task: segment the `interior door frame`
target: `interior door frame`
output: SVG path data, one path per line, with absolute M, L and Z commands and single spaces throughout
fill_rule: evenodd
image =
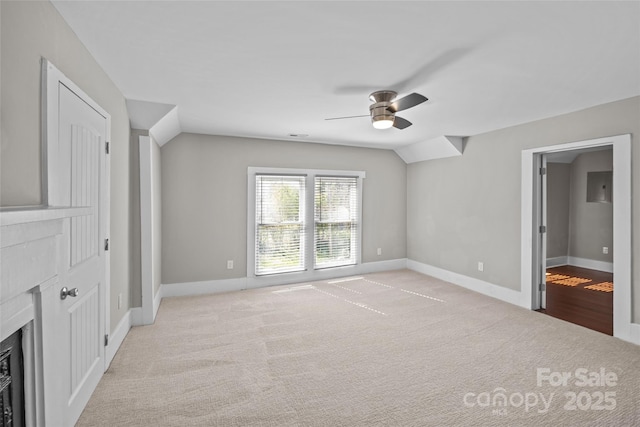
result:
M 42 201 L 43 205 L 49 207 L 60 207 L 55 204 L 59 197 L 61 186 L 59 168 L 58 148 L 59 90 L 60 83 L 67 87 L 87 104 L 106 119 L 105 143 L 110 145 L 111 137 L 111 115 L 101 107 L 47 59 L 42 57 L 41 66 L 42 90 L 43 94 L 41 108 L 42 125 L 41 129 L 42 135 L 41 163 Z M 103 230 L 104 234 L 103 239 L 108 239 L 110 235 L 110 156 L 107 154 L 100 172 L 100 178 L 102 186 L 100 193 L 100 217 L 104 224 Z M 105 292 L 102 309 L 104 313 L 105 334 L 110 334 L 110 251 L 106 250 L 104 254 L 105 262 L 104 282 Z M 103 372 L 108 368 L 108 360 L 105 347 L 105 352 Z
M 538 207 L 536 210 L 537 216 L 538 242 L 538 251 L 537 278 L 536 282 L 539 288 L 537 295 L 538 297 L 537 306 L 542 309 L 546 309 L 546 275 L 547 243 L 547 186 L 548 182 L 547 177 L 547 153 L 541 153 L 535 157 L 539 165 L 536 169 L 539 170 L 537 187 L 538 197 Z
M 540 282 L 540 240 L 538 236 L 540 221 L 541 180 L 537 180 L 542 154 L 603 146 L 611 146 L 613 150 L 613 232 L 614 236 L 613 253 L 615 290 L 613 299 L 614 325 L 614 336 L 635 343 L 635 325 L 632 321 L 633 308 L 632 291 L 632 257 L 631 234 L 632 230 L 631 167 L 631 134 L 620 135 L 536 148 L 522 151 L 521 232 L 521 291 L 523 298 L 522 305 L 534 310 L 540 308 L 540 294 L 537 287 Z

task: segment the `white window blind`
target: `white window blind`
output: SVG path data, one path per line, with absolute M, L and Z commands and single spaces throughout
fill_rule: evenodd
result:
M 314 188 L 314 251 L 315 257 L 314 268 L 325 268 L 356 264 L 359 245 L 358 239 L 359 213 L 357 177 L 344 177 L 316 176 Z
M 277 276 L 261 279 L 265 281 L 275 280 L 279 273 L 291 273 L 301 280 L 313 280 L 316 270 L 359 265 L 361 261 L 362 205 L 362 189 L 365 171 L 297 169 L 287 168 L 249 167 L 248 194 L 247 277 Z
M 305 176 L 298 176 L 256 175 L 256 208 L 255 275 L 262 275 L 300 271 L 305 269 L 305 238 L 304 234 L 305 226 Z

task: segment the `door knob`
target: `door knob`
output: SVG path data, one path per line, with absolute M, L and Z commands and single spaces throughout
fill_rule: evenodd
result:
M 76 297 L 80 294 L 78 288 L 68 289 L 67 287 L 63 287 L 60 292 L 60 298 L 63 300 L 67 298 L 67 296 Z

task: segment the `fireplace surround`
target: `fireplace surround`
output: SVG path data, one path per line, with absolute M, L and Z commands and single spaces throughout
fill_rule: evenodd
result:
M 0 209 L 0 343 L 9 338 L 20 345 L 10 344 L 11 350 L 21 347 L 21 357 L 7 360 L 7 368 L 21 358 L 23 376 L 22 380 L 11 378 L 12 383 L 17 380 L 23 385 L 22 391 L 11 391 L 12 395 L 19 394 L 24 398 L 24 410 L 16 410 L 12 402 L 13 426 L 36 426 L 59 425 L 55 416 L 55 409 L 60 399 L 52 386 L 64 380 L 55 369 L 44 369 L 56 349 L 56 332 L 51 325 L 51 307 L 55 302 L 55 290 L 59 286 L 58 275 L 62 268 L 60 253 L 65 221 L 74 216 L 86 214 L 86 208 L 53 208 L 9 209 Z M 2 371 L 5 384 L 8 379 Z

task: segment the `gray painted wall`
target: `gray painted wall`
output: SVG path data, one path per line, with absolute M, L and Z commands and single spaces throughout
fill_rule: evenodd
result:
M 1 119 L 0 206 L 40 205 L 42 199 L 40 154 L 41 146 L 40 100 L 41 56 L 48 59 L 111 115 L 112 122 L 111 135 L 111 272 L 111 330 L 115 327 L 129 309 L 130 244 L 129 185 L 129 122 L 124 97 L 51 4 L 47 2 L 25 1 L 17 2 L 1 1 L 0 5 L 1 13 Z M 116 302 L 119 293 L 123 294 L 123 306 L 119 311 Z
M 559 163 L 548 163 L 547 181 L 548 185 L 547 198 L 547 258 L 569 256 L 600 261 L 613 262 L 613 204 L 586 202 L 587 184 L 587 173 L 594 171 L 610 171 L 613 167 L 613 154 L 611 149 L 602 151 L 579 154 L 571 164 Z M 609 254 L 602 254 L 602 246 L 609 247 Z
M 162 183 L 163 247 L 162 268 L 163 284 L 246 277 L 247 215 L 247 167 L 252 166 L 350 170 L 366 170 L 363 192 L 363 227 L 362 256 L 363 262 L 406 258 L 406 165 L 393 151 L 307 143 L 210 136 L 191 134 L 181 134 L 162 147 Z M 234 270 L 226 270 L 226 260 L 234 260 Z M 378 247 L 382 248 L 382 257 L 375 254 Z
M 547 163 L 547 258 L 564 257 L 569 256 L 569 230 L 570 202 L 571 164 L 563 163 Z
M 635 140 L 640 133 L 640 96 L 583 110 L 467 138 L 464 155 L 456 158 L 432 160 L 408 165 L 407 189 L 407 252 L 408 258 L 515 290 L 520 289 L 520 213 L 521 151 L 525 149 L 621 134 L 633 134 L 632 168 L 637 172 L 640 168 L 640 151 Z M 633 246 L 637 249 L 640 241 L 640 173 L 634 173 L 632 186 L 633 210 Z M 640 322 L 640 257 L 635 256 L 633 262 L 633 287 L 635 320 Z M 484 261 L 484 273 L 477 270 L 477 261 Z
M 613 171 L 613 150 L 607 150 L 580 154 L 571 165 L 571 200 L 569 246 L 569 256 L 608 262 L 613 262 L 613 203 L 587 203 L 587 173 L 594 171 Z M 602 254 L 603 245 L 609 248 L 609 254 Z

